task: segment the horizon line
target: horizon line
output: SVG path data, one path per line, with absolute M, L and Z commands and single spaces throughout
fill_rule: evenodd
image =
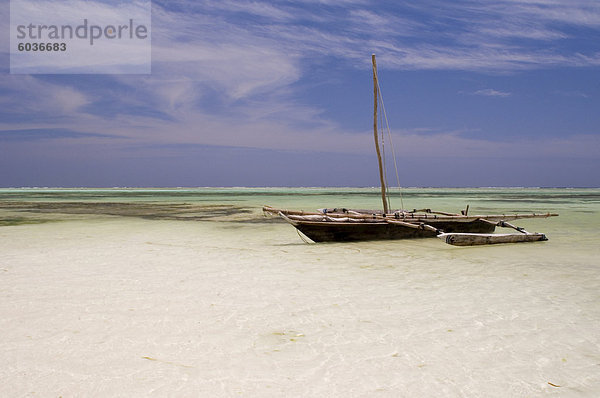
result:
M 113 186 L 115 187 L 101 186 L 97 187 L 91 186 L 42 186 L 0 187 L 1 190 L 18 189 L 32 189 L 44 190 L 49 189 L 98 190 L 108 190 L 131 189 L 161 190 L 196 189 L 288 189 L 329 189 L 333 188 L 340 189 L 378 189 L 381 187 L 373 186 L 259 186 L 254 186 Z M 600 187 L 586 186 L 412 186 L 408 187 L 395 187 L 389 188 L 394 190 L 411 189 L 600 189 Z

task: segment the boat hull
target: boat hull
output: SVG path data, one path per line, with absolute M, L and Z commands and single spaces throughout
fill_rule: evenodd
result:
M 437 237 L 436 232 L 425 229 L 417 229 L 395 224 L 374 222 L 370 223 L 347 223 L 296 221 L 293 224 L 299 231 L 315 242 L 337 242 L 360 241 L 385 240 L 392 240 Z M 464 233 L 492 233 L 495 229 L 494 225 L 477 220 L 470 222 L 430 222 L 429 225 L 449 233 L 455 232 Z

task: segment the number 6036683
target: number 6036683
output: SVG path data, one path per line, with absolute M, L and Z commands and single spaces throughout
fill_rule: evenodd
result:
M 67 47 L 66 43 L 39 43 L 35 42 L 33 43 L 19 43 L 17 47 L 19 52 L 20 51 L 51 52 L 66 51 Z

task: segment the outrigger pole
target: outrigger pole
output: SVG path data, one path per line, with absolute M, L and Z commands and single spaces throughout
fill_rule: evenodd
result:
M 378 162 L 380 179 L 381 189 L 381 193 L 383 204 L 383 212 L 387 214 L 389 211 L 387 202 L 386 197 L 386 189 L 381 154 L 379 146 L 378 131 L 377 121 L 378 109 L 378 88 L 376 59 L 375 54 L 372 54 L 373 77 L 374 89 L 374 123 L 373 121 L 374 133 L 375 145 Z

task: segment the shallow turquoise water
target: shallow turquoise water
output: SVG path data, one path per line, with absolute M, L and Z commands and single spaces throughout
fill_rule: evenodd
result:
M 335 206 L 377 208 L 381 207 L 379 189 L 373 188 L 220 188 L 132 189 L 31 189 L 0 189 L 0 201 L 102 201 L 106 202 L 117 201 L 204 202 L 233 202 L 259 206 L 266 203 L 296 207 L 311 207 Z M 451 209 L 456 208 L 462 209 L 466 204 L 470 204 L 472 209 L 486 210 L 501 209 L 512 211 L 524 209 L 528 211 L 538 208 L 569 209 L 577 209 L 581 211 L 598 212 L 600 205 L 600 189 L 535 189 L 513 188 L 410 188 L 391 192 L 392 208 L 400 208 L 401 195 L 406 209 L 428 207 Z
M 169 218 L 212 222 L 224 241 L 238 239 L 236 231 L 250 229 L 258 241 L 252 245 L 263 245 L 272 239 L 274 218 L 265 218 L 261 210 L 263 205 L 309 211 L 325 207 L 340 207 L 366 209 L 381 208 L 380 190 L 376 188 L 208 188 L 130 189 L 115 188 L 111 189 L 0 189 L 0 220 L 12 217 L 25 222 L 30 220 L 55 221 L 96 219 L 103 216 L 118 217 L 125 223 L 133 217 L 149 219 L 168 219 L 172 211 L 175 215 L 179 205 L 197 206 L 199 217 Z M 469 204 L 469 214 L 499 214 L 520 212 L 527 213 L 558 213 L 559 217 L 520 220 L 514 223 L 532 232 L 544 232 L 549 238 L 546 249 L 537 253 L 542 258 L 551 258 L 557 252 L 571 251 L 574 257 L 600 255 L 598 242 L 600 238 L 600 189 L 465 188 L 412 188 L 402 190 L 402 200 L 398 191 L 392 192 L 391 208 L 399 208 L 402 201 L 406 210 L 427 208 L 450 212 L 459 212 Z M 289 244 L 302 243 L 293 228 L 285 224 L 278 227 L 288 232 Z M 520 251 L 513 245 L 503 246 L 503 250 L 514 253 Z M 65 204 L 76 205 L 77 211 L 60 209 Z M 136 206 L 148 206 L 141 215 L 135 212 Z M 409 242 L 396 243 L 394 247 L 411 246 Z M 51 207 L 42 209 L 28 208 L 24 205 Z M 97 206 L 110 203 L 111 211 Z M 390 243 L 379 242 L 374 244 L 384 248 Z M 513 232 L 499 228 L 498 232 Z M 132 210 L 125 205 L 134 206 Z
M 0 189 L 0 205 L 4 202 L 27 202 L 136 203 L 187 203 L 203 205 L 227 205 L 238 206 L 259 211 L 263 205 L 293 209 L 312 210 L 325 207 L 339 207 L 373 209 L 381 208 L 380 190 L 372 188 L 180 188 L 178 189 Z M 396 191 L 392 192 L 391 206 L 395 209 L 400 208 L 402 202 L 405 209 L 424 208 L 453 212 L 457 212 L 469 205 L 471 214 L 489 214 L 523 212 L 547 212 L 560 213 L 561 217 L 552 219 L 551 225 L 582 228 L 586 230 L 592 226 L 598 225 L 600 212 L 600 189 L 558 189 L 488 188 L 466 189 L 454 188 L 413 188 L 403 190 L 401 195 Z

